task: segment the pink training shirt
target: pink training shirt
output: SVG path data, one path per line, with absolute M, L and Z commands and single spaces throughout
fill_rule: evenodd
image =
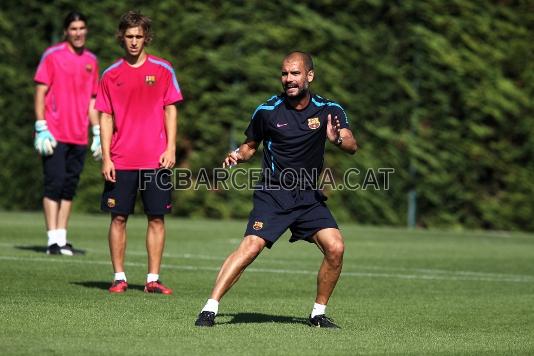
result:
M 152 169 L 160 167 L 159 158 L 166 148 L 167 144 L 167 137 L 165 129 L 165 106 L 184 100 L 173 69 L 170 63 L 165 60 L 148 54 L 145 62 L 139 67 L 135 68 L 131 66 L 124 60 L 120 59 L 104 71 L 98 90 L 95 109 L 114 116 L 114 129 L 111 145 L 111 157 L 116 169 L 123 170 Z
M 98 86 L 98 64 L 96 56 L 85 48 L 80 56 L 70 50 L 65 41 L 47 49 L 43 54 L 34 77 L 35 82 L 46 85 L 48 89 L 45 98 L 45 118 L 49 129 L 56 140 L 65 143 L 84 145 L 88 144 L 88 129 L 89 123 L 88 114 L 90 99 L 96 95 Z

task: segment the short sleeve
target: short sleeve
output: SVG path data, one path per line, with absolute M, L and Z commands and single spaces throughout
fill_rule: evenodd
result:
M 332 117 L 337 116 L 339 120 L 340 124 L 340 128 L 350 128 L 348 116 L 342 106 L 336 103 L 332 102 L 328 104 Z
M 93 80 L 91 94 L 93 97 L 97 95 L 98 89 L 98 72 L 99 74 L 98 62 L 95 61 L 95 68 L 93 72 L 93 75 L 92 82 Z
M 265 110 L 256 110 L 252 117 L 252 118 L 246 130 L 245 129 L 245 134 L 248 140 L 251 140 L 259 143 L 263 140 L 264 136 L 264 132 Z
M 38 66 L 34 77 L 34 81 L 49 86 L 51 85 L 53 76 L 53 66 L 51 56 L 45 52 L 42 57 Z
M 95 108 L 99 111 L 108 114 L 113 114 L 113 108 L 109 92 L 108 83 L 104 75 L 98 86 L 96 98 Z
M 168 69 L 169 76 L 168 74 L 168 81 L 165 92 L 164 97 L 164 105 L 167 106 L 183 100 L 183 98 L 180 87 L 177 80 L 175 73 L 170 65 Z

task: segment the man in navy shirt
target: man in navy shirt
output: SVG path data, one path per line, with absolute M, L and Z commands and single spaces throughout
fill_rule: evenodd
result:
M 289 227 L 292 233 L 291 241 L 304 240 L 315 243 L 325 256 L 318 273 L 316 300 L 309 318 L 309 326 L 338 328 L 331 320 L 325 316 L 326 306 L 341 273 L 344 249 L 343 239 L 335 220 L 324 202 L 326 199 L 316 186 L 316 178 L 323 168 L 324 152 L 326 139 L 347 153 L 354 154 L 357 149 L 357 143 L 349 127 L 346 114 L 340 105 L 310 92 L 309 87 L 314 78 L 313 61 L 309 54 L 297 51 L 289 54 L 283 59 L 281 80 L 283 93 L 258 106 L 245 133 L 247 137 L 239 149 L 229 153 L 223 162 L 223 167 L 229 167 L 248 160 L 253 156 L 262 140 L 264 144 L 263 161 L 263 175 L 260 189 L 255 190 L 253 198 L 254 206 L 250 214 L 245 236 L 238 248 L 226 259 L 220 270 L 210 297 L 199 315 L 195 326 L 214 326 L 219 301 L 237 280 L 245 269 L 260 253 L 264 247 L 270 248 Z

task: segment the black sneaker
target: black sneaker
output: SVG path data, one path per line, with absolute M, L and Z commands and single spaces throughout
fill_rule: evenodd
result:
M 74 254 L 73 248 L 71 243 L 67 242 L 65 246 L 61 246 L 60 249 L 60 253 L 63 255 L 73 256 Z
M 195 323 L 195 326 L 206 327 L 210 327 L 214 326 L 215 322 L 215 318 L 216 314 L 214 312 L 206 311 L 202 311 L 199 315 Z
M 311 314 L 309 320 L 308 318 L 308 323 L 311 327 L 326 328 L 341 328 L 335 324 L 331 319 L 327 317 L 323 314 L 319 315 L 314 316 L 316 317 L 311 318 Z
M 61 247 L 56 243 L 53 244 L 48 246 L 46 252 L 47 255 L 60 255 L 61 253 Z

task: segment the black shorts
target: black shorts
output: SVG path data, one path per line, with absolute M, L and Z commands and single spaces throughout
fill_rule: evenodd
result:
M 172 207 L 171 198 L 172 187 L 171 180 L 171 170 L 160 169 L 158 170 L 116 170 L 116 183 L 106 181 L 101 201 L 101 209 L 104 211 L 122 215 L 128 215 L 134 212 L 136 197 L 139 190 L 140 191 L 145 214 L 150 215 L 163 215 L 169 213 Z
M 43 157 L 44 189 L 44 197 L 57 201 L 64 200 L 72 200 L 75 194 L 83 167 L 86 155 L 86 145 L 80 145 L 58 142 L 52 155 Z
M 289 242 L 294 242 L 300 240 L 305 240 L 309 242 L 313 242 L 311 239 L 316 232 L 326 228 L 339 228 L 334 218 L 325 203 L 326 198 L 318 191 L 288 191 L 256 190 L 253 196 L 253 209 L 250 213 L 245 235 L 256 235 L 266 240 L 269 249 L 285 231 L 289 228 L 292 234 Z

